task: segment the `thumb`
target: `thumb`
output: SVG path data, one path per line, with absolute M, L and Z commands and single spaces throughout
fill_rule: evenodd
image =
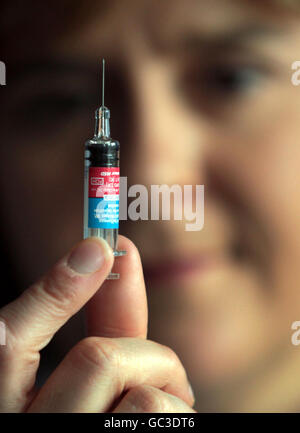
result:
M 109 273 L 113 263 L 113 252 L 105 241 L 94 238 L 90 238 L 81 242 L 55 265 L 45 276 L 22 293 L 20 297 L 0 310 L 0 320 L 6 324 L 6 346 L 1 346 L 0 357 L 1 370 L 0 381 L 0 411 L 13 411 L 17 412 L 23 408 L 34 385 L 36 372 L 39 365 L 39 351 L 46 346 L 53 336 L 67 321 L 73 315 L 82 307 L 101 285 Z

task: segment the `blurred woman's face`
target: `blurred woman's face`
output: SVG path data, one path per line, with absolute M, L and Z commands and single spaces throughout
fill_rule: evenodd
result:
M 127 9 L 120 2 L 106 12 L 96 7 L 92 17 L 73 32 L 66 35 L 41 58 L 34 58 L 28 50 L 15 81 L 7 79 L 6 98 L 6 136 L 1 149 L 1 193 L 7 232 L 21 280 L 29 283 L 50 266 L 82 234 L 82 161 L 83 143 L 93 132 L 93 109 L 101 103 L 98 61 L 103 55 L 107 62 L 107 104 L 112 110 L 112 135 L 121 141 L 121 176 L 128 176 L 128 184 L 205 185 L 205 225 L 200 232 L 187 232 L 184 221 L 147 221 L 122 223 L 120 230 L 137 244 L 143 258 L 150 308 L 149 337 L 169 345 L 178 352 L 196 388 L 213 390 L 216 386 L 236 383 L 240 378 L 254 386 L 260 372 L 283 371 L 296 353 L 291 343 L 291 323 L 299 318 L 300 284 L 300 202 L 298 198 L 300 179 L 300 97 L 298 89 L 291 84 L 291 66 L 300 52 L 299 19 L 273 14 L 272 9 L 256 8 L 243 1 L 173 1 L 141 2 Z

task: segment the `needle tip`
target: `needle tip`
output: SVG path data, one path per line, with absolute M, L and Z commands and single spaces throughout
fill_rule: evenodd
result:
M 102 58 L 102 105 L 104 108 L 104 90 L 105 74 L 105 60 L 106 59 Z

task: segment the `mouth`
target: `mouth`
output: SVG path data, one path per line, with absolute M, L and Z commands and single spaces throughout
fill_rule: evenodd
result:
M 204 254 L 198 254 L 192 255 L 187 255 L 181 254 L 185 257 L 178 259 L 169 258 L 159 262 L 148 263 L 144 265 L 144 276 L 147 281 L 154 283 L 161 282 L 165 283 L 167 282 L 171 284 L 178 283 L 192 276 L 197 274 L 197 276 L 203 275 L 217 268 L 224 261 L 219 254 L 214 254 L 210 253 Z

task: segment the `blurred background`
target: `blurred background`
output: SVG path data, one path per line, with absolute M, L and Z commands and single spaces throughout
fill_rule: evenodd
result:
M 172 347 L 184 364 L 195 391 L 197 411 L 297 411 L 300 407 L 300 349 L 291 343 L 291 324 L 300 318 L 300 206 L 299 197 L 300 175 L 300 89 L 291 83 L 292 63 L 300 58 L 300 9 L 298 1 L 272 0 L 178 0 L 80 1 L 0 1 L 0 19 L 1 61 L 6 63 L 7 85 L 0 88 L 0 189 L 2 305 L 10 301 L 39 277 L 82 236 L 83 209 L 83 145 L 94 132 L 94 110 L 101 104 L 100 59 L 106 58 L 106 104 L 111 110 L 111 135 L 121 142 L 121 176 L 127 176 L 129 185 L 205 185 L 205 226 L 200 232 L 185 232 L 185 221 L 121 221 L 120 231 L 134 242 L 141 253 L 149 303 L 149 338 Z M 69 349 L 84 336 L 83 315 L 81 311 L 56 336 L 44 351 L 38 380 L 40 385 Z

